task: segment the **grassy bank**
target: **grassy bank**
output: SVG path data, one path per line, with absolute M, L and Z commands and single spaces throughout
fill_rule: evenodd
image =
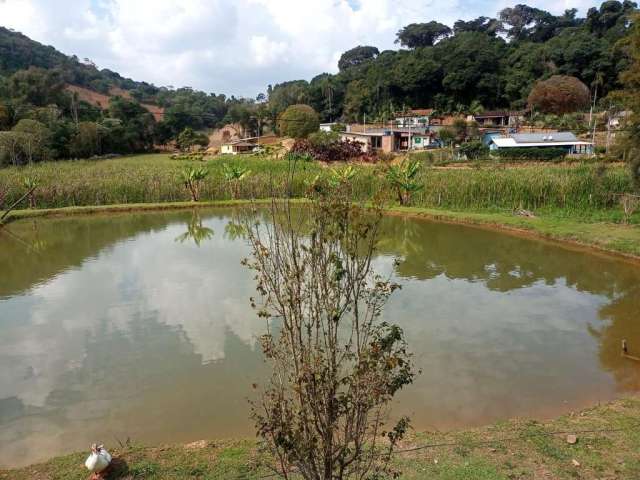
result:
M 612 222 L 618 212 L 604 211 L 586 213 L 577 217 L 561 210 L 542 211 L 536 218 L 523 217 L 503 212 L 461 212 L 442 209 L 394 206 L 388 209 L 389 214 L 400 214 L 442 221 L 476 225 L 504 230 L 518 234 L 524 234 L 564 242 L 569 242 L 579 245 L 634 257 L 640 258 L 640 228 L 636 225 L 628 225 Z M 247 205 L 252 202 L 245 200 L 228 200 L 224 201 L 206 201 L 195 204 L 191 202 L 164 202 L 140 204 L 124 204 L 78 207 L 67 207 L 54 209 L 16 210 L 9 215 L 6 222 L 39 217 L 80 215 L 98 213 L 114 213 L 132 211 L 183 209 Z
M 510 211 L 516 208 L 537 210 L 542 208 L 561 209 L 572 214 L 605 210 L 619 211 L 615 194 L 630 191 L 631 183 L 628 171 L 622 166 L 599 167 L 595 165 L 529 165 L 517 168 L 506 168 L 492 163 L 478 168 L 458 169 L 422 168 L 419 180 L 425 188 L 414 196 L 414 205 L 419 207 L 464 210 Z M 144 155 L 104 160 L 90 160 L 44 163 L 26 167 L 0 169 L 0 196 L 5 195 L 4 204 L 10 204 L 24 193 L 24 177 L 37 178 L 39 185 L 34 195 L 38 208 L 55 208 L 77 206 L 142 203 L 177 202 L 188 200 L 189 196 L 180 178 L 180 172 L 187 162 L 171 159 L 166 155 Z M 252 157 L 235 158 L 209 160 L 205 164 L 210 172 L 202 187 L 201 199 L 207 201 L 231 199 L 231 187 L 224 181 L 223 162 L 241 164 L 250 170 L 250 174 L 240 185 L 239 198 L 264 198 L 288 193 L 289 166 L 286 161 Z M 360 166 L 353 181 L 354 198 L 365 200 L 381 190 L 391 198 L 395 198 L 386 181 L 384 166 Z M 291 189 L 293 196 L 301 196 L 316 175 L 330 175 L 329 170 L 314 162 L 298 163 Z M 623 218 L 620 212 L 614 220 Z
M 630 480 L 640 478 L 640 398 L 629 398 L 564 416 L 550 422 L 542 423 L 524 420 L 512 420 L 481 428 L 444 433 L 440 432 L 426 432 L 414 434 L 401 447 L 406 452 L 396 455 L 396 463 L 403 472 L 401 479 L 470 480 L 545 479 L 605 479 Z M 259 467 L 260 461 L 253 440 L 235 441 L 201 441 L 186 445 L 174 445 L 157 447 L 127 446 L 112 450 L 119 460 L 119 473 L 112 475 L 110 479 L 147 479 L 151 480 L 212 479 L 243 480 L 263 478 L 269 472 Z M 81 465 L 87 453 L 79 453 L 53 459 L 45 463 L 17 470 L 0 472 L 0 480 L 86 480 L 87 474 Z M 568 443 L 566 437 L 574 433 L 578 439 L 575 444 Z

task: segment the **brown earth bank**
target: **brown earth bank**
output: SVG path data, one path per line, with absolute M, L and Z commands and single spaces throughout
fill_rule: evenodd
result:
M 640 476 L 640 397 L 633 396 L 565 415 L 549 422 L 521 419 L 514 419 L 479 428 L 446 432 L 413 432 L 402 442 L 393 462 L 402 473 L 399 478 L 409 480 L 425 479 L 442 480 L 546 480 L 550 479 L 617 480 L 637 480 Z M 268 459 L 260 453 L 255 440 L 198 440 L 185 445 L 144 446 L 128 441 L 120 445 L 107 445 L 116 459 L 113 470 L 106 480 L 156 479 L 161 480 L 204 479 L 251 479 L 276 478 L 266 466 Z M 0 471 L 0 480 L 86 480 L 89 475 L 82 464 L 88 452 L 79 452 L 20 469 Z
M 125 90 L 116 87 L 112 87 L 109 92 L 109 95 L 104 94 L 79 86 L 70 84 L 65 87 L 67 91 L 77 94 L 79 99 L 102 109 L 108 108 L 110 99 L 114 97 L 121 97 L 131 101 L 132 98 L 130 93 Z M 157 122 L 163 120 L 164 109 L 156 105 L 148 104 L 141 104 L 141 106 L 148 110 L 154 117 Z

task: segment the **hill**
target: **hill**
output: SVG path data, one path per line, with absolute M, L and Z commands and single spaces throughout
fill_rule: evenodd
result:
M 485 110 L 526 108 L 529 94 L 536 83 L 556 75 L 575 77 L 587 86 L 592 102 L 609 108 L 616 98 L 606 95 L 621 89 L 620 76 L 629 66 L 630 50 L 628 35 L 638 13 L 637 4 L 631 1 L 607 0 L 580 18 L 575 8 L 558 15 L 522 4 L 502 9 L 493 17 L 483 16 L 470 20 L 460 20 L 449 26 L 434 21 L 404 26 L 396 36 L 400 49 L 380 51 L 376 46 L 359 45 L 341 55 L 336 74 L 323 73 L 310 80 L 295 80 L 268 87 L 266 96 L 261 95 L 255 100 L 198 91 L 187 87 L 171 89 L 129 79 L 107 69 L 99 69 L 87 59 L 83 61 L 36 42 L 22 34 L 0 27 L 0 164 L 111 153 L 143 152 L 176 139 L 186 129 L 209 133 L 214 129 L 229 124 L 238 124 L 246 137 L 262 133 L 265 126 L 276 129 L 279 116 L 290 105 L 302 103 L 312 106 L 323 121 L 361 122 L 364 116 L 371 122 L 386 122 L 399 110 L 406 108 L 433 108 L 442 114 L 474 113 Z M 48 139 L 36 154 L 19 146 L 27 134 Z M 555 124 L 572 124 L 556 117 Z

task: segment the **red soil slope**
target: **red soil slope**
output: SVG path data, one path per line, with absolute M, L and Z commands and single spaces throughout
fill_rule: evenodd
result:
M 127 99 L 132 99 L 131 95 L 126 91 L 116 87 L 112 87 L 108 95 L 103 94 L 80 86 L 68 84 L 65 89 L 73 93 L 77 93 L 80 100 L 85 101 L 102 109 L 108 108 L 109 102 L 112 97 L 118 96 Z M 156 105 L 146 104 L 140 104 L 146 109 L 151 113 L 152 113 L 156 121 L 162 120 L 164 112 L 163 108 Z

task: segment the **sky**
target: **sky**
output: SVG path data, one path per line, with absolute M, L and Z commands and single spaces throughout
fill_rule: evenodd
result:
M 108 68 L 134 80 L 151 82 L 159 86 L 191 87 L 213 93 L 249 97 L 266 91 L 267 85 L 295 79 L 310 79 L 323 72 L 336 72 L 338 59 L 343 52 L 357 45 L 375 45 L 381 50 L 394 48 L 395 32 L 409 23 L 436 20 L 451 26 L 455 20 L 496 15 L 501 8 L 524 2 L 500 0 L 318 0 L 0 0 L 0 25 L 17 30 L 33 39 L 56 48 L 66 54 L 90 59 L 100 68 Z M 527 4 L 559 14 L 568 8 L 577 8 L 581 16 L 596 3 L 592 0 L 528 0 Z

